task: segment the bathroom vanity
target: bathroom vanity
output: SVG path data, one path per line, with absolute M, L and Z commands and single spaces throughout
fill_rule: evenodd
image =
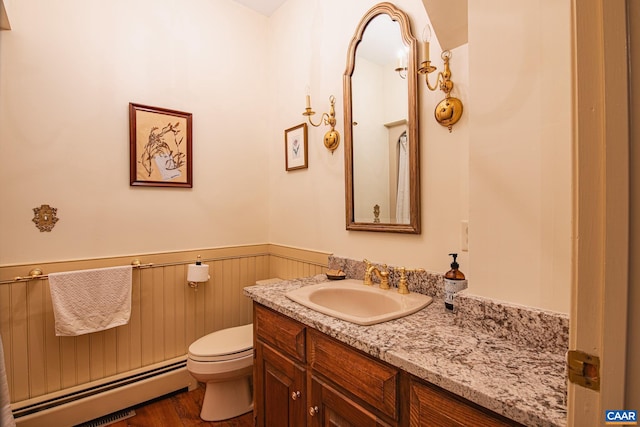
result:
M 258 304 L 254 304 L 255 349 L 254 374 L 255 415 L 257 426 L 285 425 L 290 426 L 303 426 L 309 416 L 312 426 L 337 425 L 346 427 L 391 426 L 455 426 L 516 426 L 520 424 L 488 411 L 419 379 L 395 367 L 348 346 L 316 330 Z
M 361 326 L 330 317 L 295 303 L 284 296 L 289 290 L 327 280 L 318 276 L 307 279 L 286 281 L 275 285 L 246 287 L 245 294 L 254 300 L 254 411 L 257 426 L 281 425 L 395 426 L 505 426 L 509 425 L 564 426 L 565 422 L 563 361 L 554 354 L 535 351 L 488 336 L 480 336 L 455 326 L 437 301 L 421 311 L 403 318 L 368 326 Z

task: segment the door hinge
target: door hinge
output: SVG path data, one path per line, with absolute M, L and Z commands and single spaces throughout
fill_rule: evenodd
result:
M 600 362 L 599 357 L 595 356 L 576 350 L 569 350 L 567 354 L 567 368 L 569 380 L 574 383 L 593 390 L 598 391 L 600 390 Z

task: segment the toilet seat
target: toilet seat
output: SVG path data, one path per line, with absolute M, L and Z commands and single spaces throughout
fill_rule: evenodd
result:
M 253 355 L 253 325 L 250 324 L 217 331 L 202 337 L 190 345 L 188 351 L 188 357 L 192 360 L 200 362 L 220 362 L 240 359 Z

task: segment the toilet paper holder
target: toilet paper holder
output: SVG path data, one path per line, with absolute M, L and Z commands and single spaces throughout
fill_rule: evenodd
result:
M 209 266 L 206 264 L 202 264 L 201 257 L 199 254 L 195 264 L 189 264 L 187 274 L 187 284 L 196 291 L 198 287 L 199 283 L 207 282 L 210 278 L 209 271 Z

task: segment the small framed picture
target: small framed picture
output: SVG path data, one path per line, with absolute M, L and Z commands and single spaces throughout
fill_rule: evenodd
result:
M 286 171 L 308 168 L 307 141 L 307 123 L 301 124 L 285 130 L 285 163 Z
M 130 134 L 130 186 L 179 187 L 192 187 L 192 114 L 163 108 L 153 107 L 130 103 L 129 108 Z

